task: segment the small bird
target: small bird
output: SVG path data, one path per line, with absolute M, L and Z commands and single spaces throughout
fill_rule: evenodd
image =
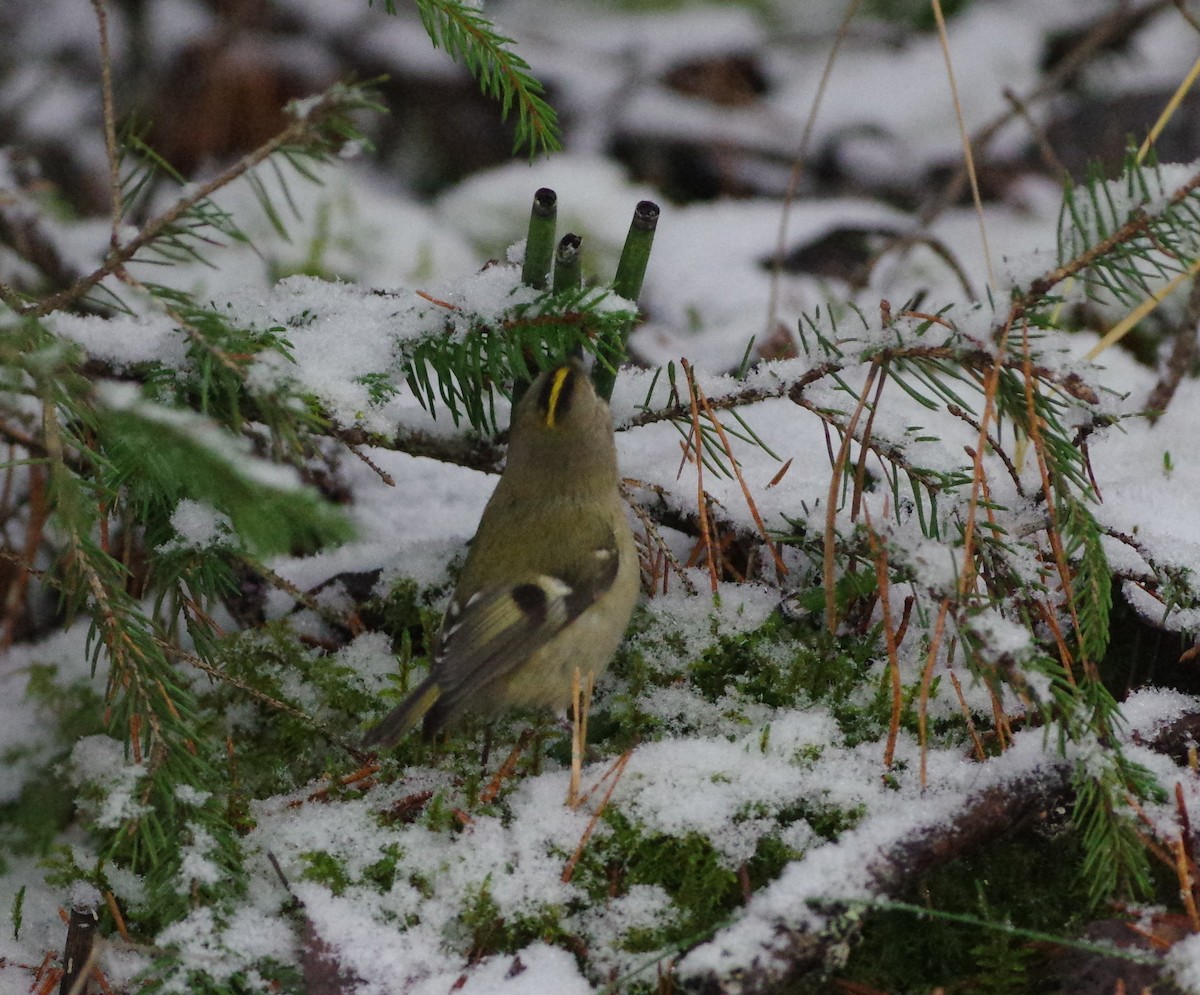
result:
M 491 716 L 519 707 L 565 708 L 571 698 L 576 670 L 584 681 L 605 671 L 628 625 L 640 586 L 638 555 L 621 496 L 611 414 L 580 361 L 574 359 L 541 373 L 513 409 L 506 466 L 481 518 L 456 589 L 432 647 L 430 674 L 364 738 L 364 748 L 390 748 L 422 719 L 426 738 L 457 723 L 466 711 Z

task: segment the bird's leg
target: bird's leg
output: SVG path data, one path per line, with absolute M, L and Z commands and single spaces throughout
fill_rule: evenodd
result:
M 572 680 L 572 762 L 567 801 L 568 807 L 575 808 L 579 804 L 582 764 L 586 747 L 587 723 L 595 676 L 589 671 L 585 679 L 576 668 Z

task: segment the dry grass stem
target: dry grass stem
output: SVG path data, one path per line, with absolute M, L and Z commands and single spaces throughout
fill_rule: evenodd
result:
M 794 201 L 805 167 L 811 138 L 819 110 L 841 47 L 848 34 L 849 27 L 858 10 L 862 0 L 850 0 L 844 13 L 824 64 L 814 97 L 802 131 L 798 148 L 794 156 L 781 211 L 775 251 L 772 262 L 766 333 L 769 337 L 774 332 L 778 322 L 779 293 L 791 205 Z
M 1062 598 L 1070 615 L 1074 632 L 1080 632 L 1078 614 L 1072 592 L 1072 579 L 1070 567 L 1064 547 L 1053 501 L 1046 500 L 1046 512 L 1049 520 L 1046 532 L 1059 578 Z M 1041 420 L 1034 403 L 1034 377 L 1027 373 L 1024 384 L 1028 422 L 1028 432 L 1040 475 L 1044 495 L 1054 494 L 1041 431 Z M 1097 680 L 1096 661 L 1082 659 L 1081 663 L 1088 677 Z M 1029 362 L 1030 350 L 1028 326 L 1023 324 L 1023 356 Z
M 1167 124 L 1176 112 L 1184 99 L 1200 75 L 1200 58 L 1198 58 L 1178 86 L 1148 133 L 1137 154 L 1137 163 L 1142 163 L 1149 151 Z
M 1110 329 L 1085 355 L 1086 359 L 1093 360 L 1109 347 L 1119 341 L 1151 313 L 1179 287 L 1186 281 L 1200 273 L 1200 256 L 1188 266 L 1177 274 L 1162 288 L 1152 292 L 1136 307 Z
M 978 733 L 969 707 L 965 700 L 960 681 L 952 668 L 947 668 L 947 673 L 954 689 L 972 741 L 976 760 L 982 762 L 987 758 L 982 740 Z M 925 786 L 924 771 L 922 777 L 922 786 Z
M 609 785 L 587 825 L 575 850 L 564 868 L 561 878 L 563 883 L 570 883 L 575 869 L 582 856 L 586 846 L 610 800 L 632 755 L 632 746 L 621 755 L 600 780 L 599 785 L 610 778 Z M 594 788 L 579 799 L 579 804 L 583 804 L 592 795 Z
M 741 470 L 740 464 L 733 452 L 732 447 L 722 424 L 717 417 L 700 387 L 696 385 L 698 398 L 714 428 L 728 457 L 743 494 L 746 503 L 757 529 L 774 560 L 778 577 L 782 578 L 789 572 L 776 546 L 769 534 Z
M 888 559 L 886 543 L 873 527 L 868 509 L 864 508 L 868 541 L 874 562 L 885 642 L 888 656 L 888 667 L 891 680 L 892 700 L 888 732 L 883 759 L 884 767 L 888 770 L 892 769 L 899 732 L 903 702 L 903 692 L 898 655 L 898 643 L 891 621 Z
M 967 132 L 949 47 L 948 35 L 940 0 L 931 0 L 932 6 L 945 63 L 946 75 L 963 147 L 964 162 L 968 177 L 977 218 L 988 277 L 989 284 L 995 286 L 996 282 L 975 166 L 971 139 Z
M 863 431 L 858 460 L 856 465 L 851 504 L 851 522 L 857 521 L 863 496 L 866 490 L 866 466 L 869 456 L 873 451 L 869 441 L 873 438 L 873 425 L 883 390 L 887 380 L 887 359 L 879 364 L 879 374 L 865 427 Z
M 720 584 L 712 535 L 712 525 L 705 491 L 703 485 L 703 445 L 699 409 L 697 387 L 691 365 L 685 358 L 681 362 L 684 369 L 689 391 L 691 426 L 690 434 L 684 450 L 685 458 L 694 458 L 697 482 L 697 510 L 700 532 L 710 578 L 710 590 L 715 594 Z
M 839 494 L 856 428 L 880 367 L 880 361 L 877 357 L 872 362 L 855 408 L 846 426 L 842 431 L 840 447 L 831 467 L 830 484 L 827 497 L 823 554 L 823 571 L 826 627 L 831 634 L 835 634 L 838 625 L 836 598 L 836 520 Z
M 485 805 L 489 804 L 497 798 L 505 781 L 511 777 L 515 771 L 518 760 L 534 734 L 532 728 L 526 728 L 521 733 L 517 742 L 479 796 L 479 802 Z
M 101 91 L 106 155 L 109 173 L 110 217 L 110 249 L 115 254 L 119 248 L 119 234 L 123 213 L 119 167 L 119 153 L 116 135 L 111 59 L 108 31 L 107 13 L 104 0 L 91 0 L 96 14 L 100 49 Z

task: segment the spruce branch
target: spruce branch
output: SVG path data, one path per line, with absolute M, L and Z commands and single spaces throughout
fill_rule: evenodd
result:
M 170 208 L 148 221 L 133 237 L 112 247 L 102 265 L 67 288 L 39 301 L 14 308 L 19 315 L 30 317 L 42 317 L 56 311 L 73 307 L 106 277 L 123 275 L 125 266 L 144 250 L 164 241 L 167 248 L 185 245 L 180 239 L 196 239 L 207 227 L 230 234 L 227 218 L 209 199 L 213 194 L 278 153 L 323 158 L 334 152 L 354 132 L 348 118 L 353 111 L 377 107 L 364 87 L 336 84 L 314 98 L 289 104 L 294 121 L 272 138 L 210 180 L 184 195 Z
M 462 61 L 478 82 L 483 93 L 501 102 L 501 117 L 506 120 L 514 105 L 518 108 L 514 152 L 527 145 L 531 159 L 542 153 L 557 151 L 561 146 L 556 113 L 543 97 L 544 87 L 532 74 L 528 63 L 512 50 L 514 40 L 498 33 L 492 24 L 478 9 L 459 0 L 416 0 L 422 23 L 433 44 L 444 49 L 455 61 Z M 393 11 L 392 1 L 388 0 L 388 11 Z
M 1155 246 L 1156 232 L 1161 228 L 1179 224 L 1195 229 L 1196 223 L 1191 220 L 1186 208 L 1200 186 L 1200 171 L 1172 191 L 1151 210 L 1142 208 L 1134 210 L 1129 218 L 1109 230 L 1099 227 L 1101 215 L 1093 215 L 1093 224 L 1081 219 L 1068 235 L 1068 246 L 1078 248 L 1077 238 L 1087 239 L 1090 234 L 1099 234 L 1098 240 L 1084 247 L 1064 262 L 1030 282 L 1024 292 L 1017 295 L 1011 304 L 1005 324 L 1011 327 L 1031 312 L 1043 307 L 1055 288 L 1070 278 L 1104 266 L 1105 262 L 1125 251 L 1131 251 L 1144 258 Z M 1119 294 L 1125 284 L 1119 282 L 1109 284 Z M 1144 239 L 1145 243 L 1139 247 L 1137 239 Z M 1114 271 L 1100 268 L 1099 273 Z M 1069 195 L 1066 203 L 1072 203 Z

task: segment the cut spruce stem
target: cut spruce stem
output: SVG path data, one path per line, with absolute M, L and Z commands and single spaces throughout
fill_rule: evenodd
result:
M 612 285 L 613 293 L 636 304 L 643 282 L 660 213 L 659 205 L 645 199 L 637 204 Z M 605 343 L 601 351 L 604 361 L 596 365 L 593 376 L 598 394 L 606 400 L 610 398 L 615 381 L 616 369 L 625 357 L 627 340 L 632 328 L 632 321 L 621 330 L 619 341 Z
M 547 285 L 554 253 L 554 244 L 557 216 L 557 194 L 553 189 L 542 187 L 534 193 L 528 231 L 522 273 L 522 283 L 539 290 L 544 289 Z M 512 405 L 517 404 L 529 386 L 531 379 L 519 377 L 514 381 L 512 393 Z M 527 348 L 525 358 L 527 365 L 533 360 Z M 538 371 L 533 367 L 531 377 Z
M 559 242 L 555 257 L 552 287 L 555 294 L 578 290 L 581 285 L 582 276 L 581 265 L 581 236 L 567 232 Z
M 554 244 L 557 214 L 557 196 L 554 190 L 540 187 L 535 193 L 531 212 L 522 273 L 522 283 L 538 289 L 545 289 L 554 253 Z

